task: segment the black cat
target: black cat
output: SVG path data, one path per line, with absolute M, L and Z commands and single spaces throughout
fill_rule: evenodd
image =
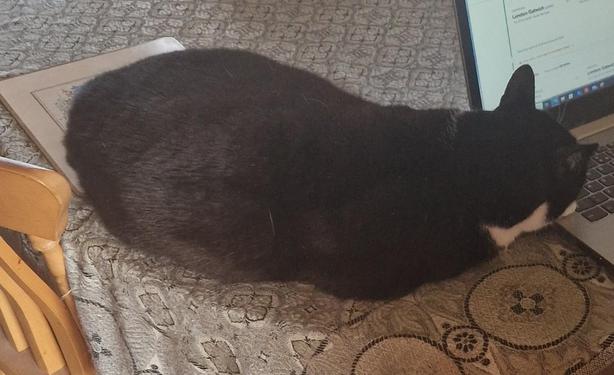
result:
M 382 106 L 349 94 L 315 75 L 248 52 L 218 49 L 175 52 L 150 58 L 93 79 L 80 90 L 71 109 L 65 143 L 69 162 L 78 173 L 83 187 L 108 229 L 126 243 L 168 257 L 209 277 L 230 281 L 293 280 L 311 283 L 340 297 L 387 298 L 403 295 L 423 283 L 451 277 L 495 255 L 497 246 L 507 246 L 520 232 L 536 230 L 556 219 L 573 203 L 584 180 L 588 160 L 597 145 L 581 146 L 564 128 L 534 106 L 534 74 L 528 65 L 516 70 L 496 111 L 472 112 L 445 110 L 417 110 L 404 106 Z

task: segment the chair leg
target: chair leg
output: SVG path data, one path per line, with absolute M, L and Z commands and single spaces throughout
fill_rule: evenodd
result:
M 51 275 L 54 280 L 59 294 L 71 313 L 76 322 L 79 322 L 76 310 L 76 305 L 67 281 L 63 250 L 58 241 L 53 241 L 30 235 L 28 237 L 34 249 L 42 254 L 44 260 Z

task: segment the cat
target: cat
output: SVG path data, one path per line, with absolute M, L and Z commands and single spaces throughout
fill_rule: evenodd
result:
M 535 76 L 530 66 L 522 66 L 513 73 L 498 108 L 494 111 L 418 110 L 399 105 L 379 105 L 343 91 L 321 77 L 250 52 L 222 49 L 178 51 L 153 57 L 101 75 L 81 87 L 70 110 L 65 141 L 68 161 L 78 174 L 82 187 L 108 230 L 126 244 L 168 258 L 207 277 L 232 282 L 269 280 L 305 282 L 341 298 L 386 299 L 405 295 L 421 284 L 452 277 L 496 255 L 499 248 L 508 246 L 520 233 L 540 229 L 571 209 L 583 183 L 589 158 L 597 145 L 580 145 L 563 127 L 545 113 L 535 109 Z

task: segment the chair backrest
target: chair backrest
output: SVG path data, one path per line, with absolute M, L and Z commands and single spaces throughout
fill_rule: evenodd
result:
M 43 373 L 52 374 L 63 368 L 67 369 L 70 374 L 95 374 L 89 352 L 80 330 L 72 297 L 66 279 L 62 251 L 59 241 L 66 225 L 68 208 L 71 195 L 69 185 L 63 177 L 52 171 L 0 158 L 0 226 L 26 234 L 30 240 L 34 249 L 40 251 L 55 281 L 58 294 L 31 269 L 4 240 L 0 237 L 0 326 L 10 345 L 17 352 L 29 351 L 33 360 Z M 16 369 L 17 363 L 4 362 L 0 357 L 0 371 L 10 374 L 28 375 Z
M 70 187 L 65 179 L 56 172 L 27 164 L 0 157 L 0 227 L 54 241 L 60 240 L 67 223 L 67 213 L 71 195 Z

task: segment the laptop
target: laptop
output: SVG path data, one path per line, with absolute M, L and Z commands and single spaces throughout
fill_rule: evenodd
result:
M 575 213 L 559 220 L 559 225 L 610 263 L 614 264 L 614 36 L 612 26 L 614 11 L 614 0 L 568 1 L 517 0 L 454 0 L 470 104 L 473 109 L 493 110 L 497 107 L 510 77 L 515 69 L 524 64 L 530 64 L 536 75 L 536 108 L 547 112 L 565 126 L 582 143 L 599 143 L 600 147 L 592 159 L 584 187 L 577 201 L 578 207 Z

